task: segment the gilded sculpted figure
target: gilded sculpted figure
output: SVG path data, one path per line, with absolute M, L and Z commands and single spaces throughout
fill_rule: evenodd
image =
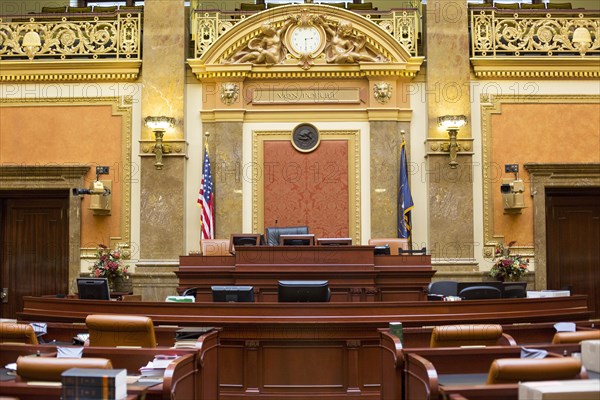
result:
M 237 53 L 231 58 L 231 62 L 238 63 L 242 63 L 251 62 L 255 64 L 277 64 L 283 61 L 286 51 L 282 45 L 281 38 L 282 33 L 286 30 L 291 23 L 296 21 L 290 17 L 282 27 L 277 30 L 269 23 L 263 23 L 261 26 L 261 32 L 259 36 L 250 40 L 247 48 Z
M 370 62 L 379 62 L 384 61 L 381 56 L 372 56 L 365 47 L 366 39 L 362 34 L 356 35 L 352 33 L 352 26 L 351 22 L 345 21 L 340 21 L 337 25 L 337 29 L 333 29 L 332 24 L 322 24 L 330 36 L 330 42 L 326 50 L 326 61 L 329 63 L 354 63 L 363 61 Z

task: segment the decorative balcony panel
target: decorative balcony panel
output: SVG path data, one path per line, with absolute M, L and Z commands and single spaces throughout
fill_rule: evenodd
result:
M 84 80 L 131 80 L 137 78 L 141 64 L 141 35 L 142 13 L 116 12 L 98 14 L 31 14 L 24 16 L 0 18 L 0 59 L 3 65 L 0 75 L 0 80 Z
M 597 78 L 600 74 L 600 12 L 584 10 L 522 10 L 500 11 L 493 9 L 473 9 L 471 13 L 471 60 L 477 76 L 495 78 L 507 77 L 568 78 Z
M 417 8 L 385 11 L 356 11 L 355 13 L 386 31 L 400 44 L 404 47 L 411 56 L 418 56 L 418 41 L 420 37 L 420 16 Z M 233 12 L 219 11 L 209 11 L 195 10 L 192 25 L 192 37 L 195 43 L 195 58 L 200 60 L 208 49 L 217 39 L 241 22 L 258 13 L 237 11 Z M 261 13 L 269 13 L 273 10 L 266 10 Z M 330 8 L 336 7 L 322 6 Z

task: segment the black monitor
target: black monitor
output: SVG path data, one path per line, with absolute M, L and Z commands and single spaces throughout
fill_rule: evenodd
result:
M 253 286 L 211 286 L 213 302 L 254 302 L 254 291 Z
M 257 246 L 261 244 L 261 234 L 231 234 L 230 239 L 230 253 L 234 253 L 236 247 L 247 246 Z
M 108 282 L 107 278 L 77 278 L 77 282 L 78 294 L 79 299 L 107 300 L 110 300 L 110 295 Z
M 286 235 L 288 234 L 283 234 L 279 236 L 280 241 L 280 245 L 288 246 L 291 245 L 298 245 L 311 246 L 315 244 L 315 239 L 314 234 L 294 234 Z
M 390 246 L 388 245 L 383 245 L 381 246 L 375 246 L 374 249 L 374 254 L 377 255 L 390 255 L 391 253 Z
M 330 296 L 330 291 L 328 281 L 319 280 L 317 281 L 278 281 L 278 302 L 329 302 Z
M 489 281 L 485 282 L 458 282 L 457 289 L 458 296 L 467 300 L 492 299 L 501 298 L 504 290 L 503 283 L 499 281 Z

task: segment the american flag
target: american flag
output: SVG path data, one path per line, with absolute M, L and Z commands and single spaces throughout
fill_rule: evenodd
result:
M 203 166 L 203 172 L 200 191 L 199 190 L 198 203 L 201 208 L 201 239 L 214 239 L 214 203 L 213 182 L 208 151 L 208 146 L 205 147 Z

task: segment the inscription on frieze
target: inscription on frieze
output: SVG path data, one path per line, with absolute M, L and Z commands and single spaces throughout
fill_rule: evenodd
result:
M 253 90 L 252 95 L 252 104 L 258 104 L 339 104 L 360 103 L 360 92 L 358 88 L 305 88 L 291 87 L 289 88 L 258 88 Z

